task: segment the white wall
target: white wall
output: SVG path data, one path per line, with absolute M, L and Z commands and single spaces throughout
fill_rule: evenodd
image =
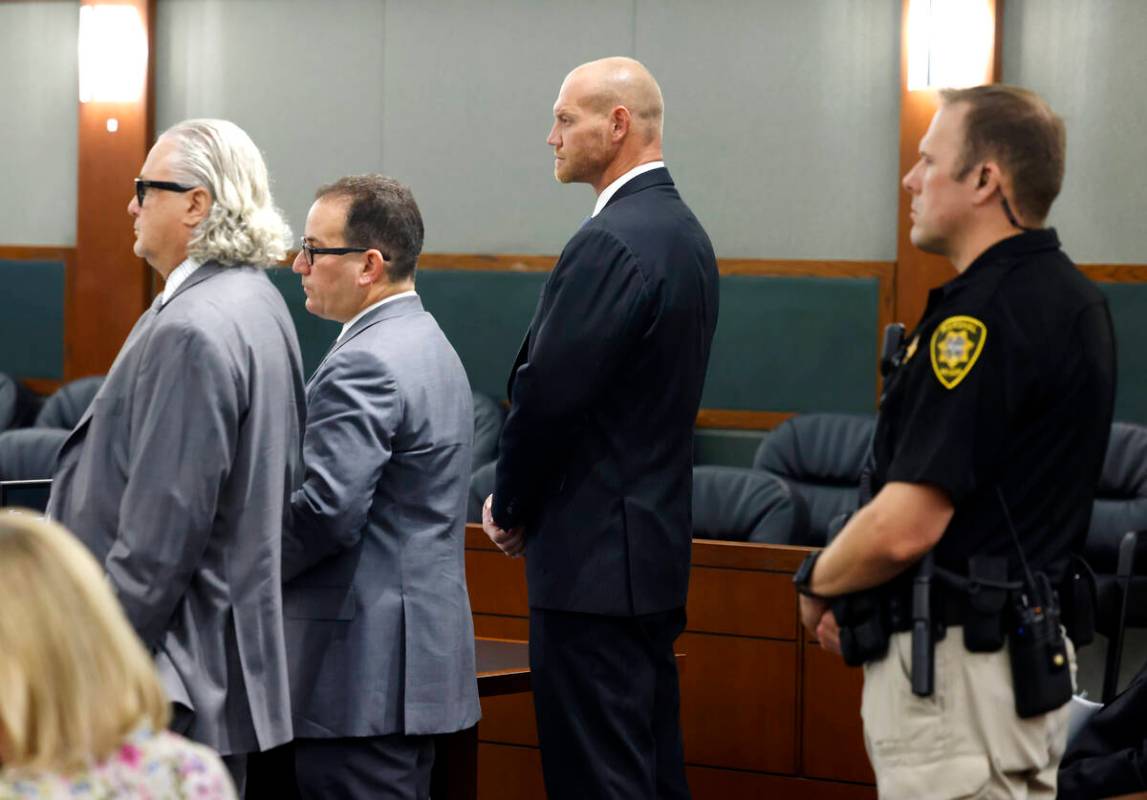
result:
M 1005 4 L 1003 73 L 1005 81 L 1032 88 L 1044 96 L 1065 121 L 1068 139 L 1066 174 L 1061 194 L 1052 210 L 1050 222 L 1057 227 L 1066 250 L 1079 263 L 1147 263 L 1147 89 L 1143 88 L 1147 72 L 1147 3 L 1142 0 L 1008 0 Z
M 32 2 L 0 2 L 0 96 L 5 114 L 0 124 L 0 178 L 5 188 L 0 194 L 0 243 L 51 246 L 71 246 L 75 244 L 77 179 L 78 81 L 77 60 L 78 2 L 39 0 Z
M 556 253 L 593 204 L 589 187 L 564 187 L 553 182 L 547 137 L 554 98 L 565 72 L 582 61 L 610 54 L 634 55 L 646 62 L 661 82 L 667 105 L 666 152 L 671 171 L 724 257 L 882 259 L 894 258 L 897 156 L 899 3 L 864 0 L 693 2 L 686 0 L 586 0 L 574 4 L 552 0 L 412 0 L 312 2 L 252 0 L 159 0 L 157 21 L 157 130 L 188 116 L 228 116 L 247 129 L 264 150 L 276 182 L 276 199 L 299 231 L 315 187 L 342 174 L 371 170 L 383 171 L 411 184 L 427 222 L 427 251 Z
M 721 0 L 586 0 L 576 3 L 540 0 L 158 0 L 156 42 L 156 128 L 190 116 L 226 116 L 247 128 L 266 153 L 280 203 L 298 232 L 315 187 L 342 174 L 380 169 L 412 184 L 426 217 L 430 251 L 556 253 L 592 204 L 591 190 L 554 184 L 545 138 L 558 85 L 570 66 L 606 54 L 632 54 L 646 62 L 661 82 L 667 99 L 666 154 L 676 179 L 724 257 L 894 259 L 897 182 L 899 0 Z M 1140 0 L 1007 0 L 1004 24 L 1004 78 L 1044 93 L 1068 123 L 1068 174 L 1052 220 L 1078 262 L 1147 262 L 1147 48 L 1147 3 Z M 79 3 L 62 0 L 0 2 L 0 95 L 8 112 L 0 130 L 0 173 L 10 190 L 0 195 L 0 244 L 74 245 L 76 180 L 76 47 Z

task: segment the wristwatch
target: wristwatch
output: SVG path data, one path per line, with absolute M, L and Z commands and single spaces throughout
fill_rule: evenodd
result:
M 821 554 L 822 550 L 817 550 L 810 553 L 801 563 L 793 576 L 793 583 L 798 593 L 810 597 L 819 598 L 819 596 L 812 592 L 810 586 L 814 568 L 817 560 Z

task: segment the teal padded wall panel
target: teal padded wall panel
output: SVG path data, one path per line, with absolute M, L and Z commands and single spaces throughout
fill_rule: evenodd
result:
M 464 364 L 473 390 L 500 400 L 506 398 L 506 382 L 515 357 L 532 318 L 540 292 L 549 273 L 525 272 L 495 272 L 437 269 L 418 272 L 417 288 L 426 309 L 433 314 Z
M 0 316 L 0 371 L 17 378 L 63 379 L 64 362 L 64 309 L 66 266 L 61 261 L 30 261 L 0 260 L 0 284 L 5 287 L 4 309 Z
M 296 328 L 304 365 L 304 373 L 308 378 L 320 362 L 341 329 L 341 324 L 314 316 L 305 309 L 305 295 L 302 289 L 299 275 L 295 274 L 288 268 L 274 268 L 268 270 L 268 275 L 283 295 Z
M 716 465 L 746 468 L 752 468 L 755 454 L 768 433 L 760 430 L 743 430 L 708 428 L 696 428 L 694 440 L 694 465 Z
M 719 319 L 701 407 L 715 409 L 811 412 L 818 411 L 866 413 L 875 410 L 876 388 L 878 282 L 876 278 L 822 278 L 757 276 L 723 276 L 721 280 Z
M 707 408 L 746 410 L 872 412 L 875 406 L 876 338 L 878 286 L 877 279 L 834 279 L 726 276 L 721 279 L 720 317 L 702 405 Z M 433 270 L 419 273 L 418 288 L 427 308 L 434 314 L 464 362 L 474 390 L 504 399 L 507 374 L 533 313 L 546 273 L 485 272 L 456 270 Z
M 1118 365 L 1115 410 L 1114 416 L 1116 420 L 1147 424 L 1147 350 L 1144 346 L 1147 341 L 1147 283 L 1096 283 L 1107 297 L 1115 329 Z

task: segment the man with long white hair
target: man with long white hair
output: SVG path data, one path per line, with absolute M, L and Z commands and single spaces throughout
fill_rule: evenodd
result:
M 177 124 L 161 135 L 144 163 L 127 210 L 135 221 L 135 250 L 166 282 L 163 292 L 134 326 L 95 399 L 61 450 L 48 512 L 76 533 L 102 563 L 130 622 L 153 654 L 173 707 L 173 729 L 221 752 L 242 793 L 247 754 L 287 742 L 291 735 L 280 582 L 280 536 L 285 509 L 298 472 L 304 402 L 301 360 L 295 330 L 284 302 L 261 268 L 284 258 L 291 234 L 272 201 L 265 164 L 257 147 L 240 127 L 223 120 L 193 120 Z

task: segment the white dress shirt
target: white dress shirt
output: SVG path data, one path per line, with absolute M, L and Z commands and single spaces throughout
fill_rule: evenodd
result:
M 165 305 L 184 281 L 200 266 L 201 263 L 192 258 L 188 257 L 168 275 L 162 295 L 162 304 Z
M 591 217 L 596 217 L 619 189 L 630 180 L 646 172 L 659 168 L 663 168 L 666 164 L 661 159 L 639 165 L 628 171 L 616 179 L 604 189 L 598 197 Z
M 361 311 L 344 324 L 339 336 L 336 338 L 336 342 L 341 340 L 354 323 L 371 311 L 386 304 L 404 297 L 417 296 L 416 290 L 409 290 L 385 298 L 369 306 Z

